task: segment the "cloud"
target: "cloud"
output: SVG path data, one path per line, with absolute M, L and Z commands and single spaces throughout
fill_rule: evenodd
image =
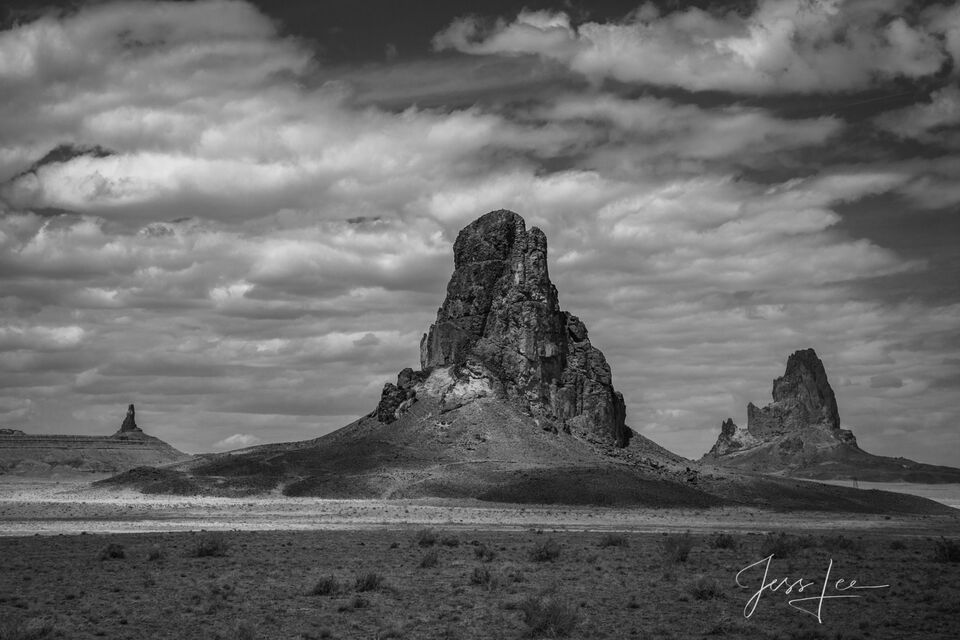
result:
M 255 435 L 244 433 L 236 433 L 213 444 L 213 448 L 217 450 L 229 450 L 242 448 L 261 444 L 264 440 Z
M 917 78 L 935 75 L 950 58 L 956 45 L 954 31 L 946 32 L 929 11 L 923 20 L 909 21 L 901 14 L 906 3 L 895 0 L 879 2 L 842 2 L 838 0 L 763 0 L 747 15 L 733 10 L 711 13 L 695 7 L 663 14 L 649 2 L 620 22 L 573 24 L 567 14 L 560 12 L 522 12 L 511 22 L 500 20 L 490 24 L 477 17 L 458 18 L 434 37 L 434 47 L 478 55 L 508 55 L 533 54 L 562 63 L 592 79 L 613 78 L 623 82 L 682 87 L 692 91 L 717 90 L 753 94 L 768 94 L 789 92 L 854 91 L 894 77 Z
M 885 112 L 875 119 L 877 126 L 905 138 L 911 138 L 927 142 L 946 144 L 957 146 L 960 142 L 956 129 L 960 122 L 960 88 L 954 85 L 949 85 L 930 94 L 930 102 L 916 104 L 900 109 Z

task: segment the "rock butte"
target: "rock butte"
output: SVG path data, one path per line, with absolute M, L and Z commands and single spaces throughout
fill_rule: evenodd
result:
M 772 392 L 773 402 L 760 409 L 750 402 L 747 408 L 748 423 L 745 430 L 728 418 L 723 422 L 717 441 L 701 461 L 737 469 L 818 479 L 840 479 L 888 482 L 893 481 L 920 482 L 960 482 L 960 469 L 918 463 L 904 458 L 891 458 L 872 455 L 860 449 L 852 432 L 842 428 L 835 394 L 829 383 L 824 365 L 813 349 L 803 349 L 789 355 L 784 375 L 774 380 Z
M 135 406 L 131 404 L 120 428 L 111 436 L 92 436 L 28 434 L 18 430 L 0 430 L 0 474 L 25 475 L 45 475 L 82 472 L 89 473 L 114 473 L 145 465 L 157 465 L 187 460 L 190 456 L 179 451 L 161 440 L 146 434 L 135 424 Z

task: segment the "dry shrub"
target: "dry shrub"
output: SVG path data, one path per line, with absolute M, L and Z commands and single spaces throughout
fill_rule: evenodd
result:
M 470 578 L 470 583 L 474 585 L 487 585 L 491 580 L 491 572 L 486 567 L 475 567 L 472 572 Z
M 663 543 L 664 560 L 669 564 L 674 564 L 686 562 L 690 553 L 694 546 L 694 541 L 693 537 L 688 531 L 683 534 L 674 534 L 666 536 Z
M 793 536 L 781 532 L 777 534 L 770 533 L 766 536 L 761 546 L 761 555 L 765 557 L 772 555 L 779 558 L 787 558 L 795 555 L 799 547 L 799 541 Z
M 836 535 L 822 536 L 820 543 L 821 547 L 833 552 L 844 551 L 856 551 L 860 546 L 858 541 L 840 534 Z
M 121 544 L 111 543 L 103 547 L 99 552 L 99 560 L 124 559 L 125 557 L 125 547 Z
M 529 596 L 517 606 L 522 613 L 524 622 L 528 627 L 533 636 L 566 637 L 571 633 L 579 622 L 579 615 L 575 607 L 570 603 L 553 596 Z
M 726 597 L 722 587 L 716 579 L 701 576 L 686 585 L 686 590 L 694 599 L 699 601 L 719 599 Z
M 434 545 L 437 541 L 438 537 L 436 532 L 433 529 L 428 528 L 417 531 L 416 538 L 417 544 L 422 547 L 429 547 Z
M 604 535 L 599 542 L 599 546 L 602 548 L 613 547 L 625 547 L 629 546 L 628 540 L 624 535 L 616 533 L 609 533 Z
M 420 565 L 419 563 L 420 568 L 430 568 L 435 567 L 438 563 L 439 555 L 437 549 L 431 549 L 421 558 Z
M 337 596 L 345 590 L 343 585 L 333 576 L 328 576 L 320 579 L 308 593 L 309 595 L 324 596 Z
M 951 562 L 960 562 L 960 542 L 955 539 L 949 539 L 942 537 L 935 545 L 933 560 L 942 563 Z
M 725 549 L 736 550 L 739 546 L 736 539 L 733 535 L 726 533 L 719 533 L 711 540 L 711 546 L 716 549 Z
M 561 546 L 552 538 L 534 546 L 530 553 L 530 557 L 531 561 L 538 562 L 554 561 L 561 555 Z
M 369 572 L 356 577 L 354 586 L 355 590 L 359 592 L 374 591 L 380 588 L 384 582 L 383 577 L 381 574 L 374 572 Z
M 474 553 L 476 558 L 484 562 L 491 562 L 496 556 L 496 552 L 492 549 L 483 544 L 480 544 L 474 548 Z
M 219 533 L 211 533 L 201 535 L 194 545 L 189 549 L 188 556 L 197 558 L 204 557 L 223 557 L 227 555 L 229 548 L 229 544 L 224 536 Z

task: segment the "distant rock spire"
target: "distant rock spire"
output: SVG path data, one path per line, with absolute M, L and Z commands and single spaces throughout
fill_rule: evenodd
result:
M 840 420 L 837 402 L 829 382 L 822 362 L 813 349 L 803 349 L 795 352 L 789 357 L 784 375 L 774 380 L 772 393 L 773 403 L 760 409 L 751 403 L 748 407 L 748 431 L 757 438 L 786 433 L 817 424 L 833 430 L 840 430 Z
M 139 432 L 141 430 L 136 423 L 135 418 L 135 409 L 134 404 L 130 404 L 128 408 L 126 416 L 120 428 L 120 433 L 131 432 Z

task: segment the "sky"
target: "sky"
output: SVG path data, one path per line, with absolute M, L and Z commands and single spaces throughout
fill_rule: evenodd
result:
M 868 452 L 960 467 L 960 4 L 892 0 L 765 0 L 758 2 L 594 2 L 338 1 L 58 2 L 4 0 L 0 22 L 0 426 L 36 433 L 110 434 L 135 402 L 139 426 L 187 452 L 222 451 L 251 444 L 314 438 L 374 410 L 383 385 L 405 367 L 418 367 L 419 341 L 443 300 L 457 230 L 489 210 L 510 208 L 544 231 L 561 306 L 586 322 L 592 342 L 606 354 L 633 429 L 681 455 L 697 459 L 710 448 L 727 416 L 745 427 L 747 402 L 765 405 L 790 352 L 816 348 L 837 395 L 842 423 Z

